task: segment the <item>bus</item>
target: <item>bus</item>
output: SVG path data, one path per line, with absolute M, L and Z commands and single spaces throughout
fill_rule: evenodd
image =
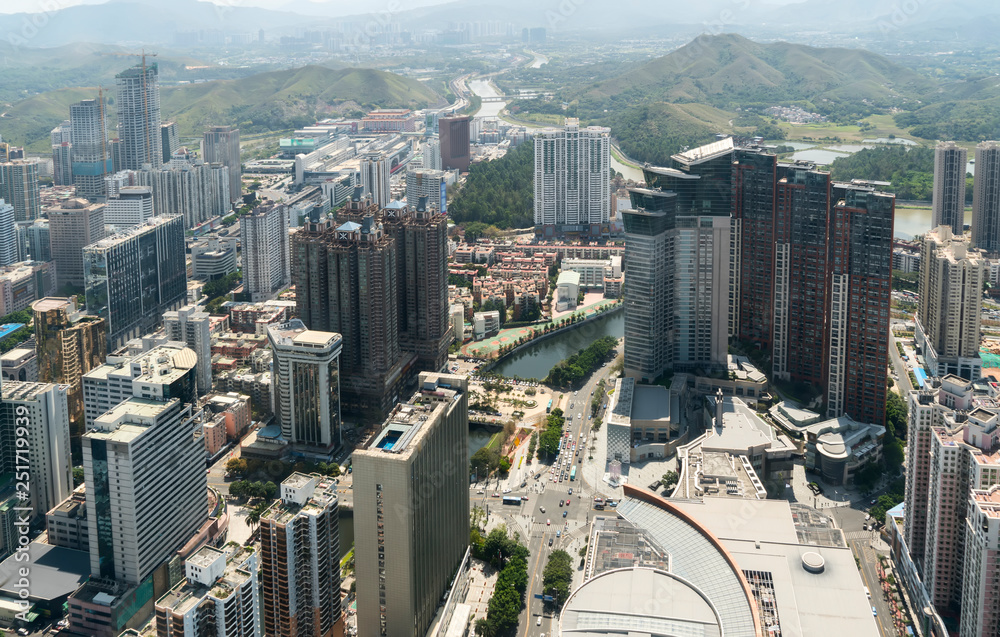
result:
M 551 413 L 551 412 L 553 401 L 550 399 L 547 406 L 546 413 Z
M 578 468 L 574 465 L 571 469 L 570 476 L 570 481 L 575 481 L 576 472 Z
M 520 506 L 522 501 L 520 497 L 510 496 L 503 496 L 502 501 L 503 504 L 506 505 Z

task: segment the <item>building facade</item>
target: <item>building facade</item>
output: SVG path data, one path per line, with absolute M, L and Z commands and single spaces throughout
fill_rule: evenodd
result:
M 209 164 L 222 164 L 228 169 L 229 177 L 229 202 L 239 201 L 242 195 L 240 141 L 240 130 L 231 126 L 214 126 L 203 133 L 202 156 L 205 162 Z
M 374 152 L 363 155 L 360 162 L 360 169 L 361 173 L 360 182 L 366 195 L 370 197 L 377 206 L 382 207 L 388 205 L 391 200 L 390 193 L 390 185 L 391 167 L 389 158 L 385 152 Z
M 108 140 L 107 114 L 101 99 L 86 99 L 70 106 L 71 140 L 73 149 L 72 156 L 72 182 L 76 188 L 76 195 L 91 200 L 105 196 L 104 176 L 112 172 L 112 165 Z
M 163 313 L 181 306 L 186 298 L 187 289 L 183 219 L 179 216 L 156 216 L 149 221 L 86 246 L 83 251 L 85 289 L 88 314 L 106 319 L 108 332 L 107 346 L 111 350 L 118 349 L 127 341 L 152 331 L 159 325 Z
M 441 167 L 446 170 L 457 170 L 461 172 L 468 172 L 471 160 L 470 129 L 471 116 L 444 117 L 438 119 L 438 125 L 440 145 Z
M 953 142 L 939 142 L 935 149 L 935 158 L 932 203 L 934 228 L 944 225 L 950 226 L 955 234 L 961 234 L 964 230 L 964 213 L 966 194 L 967 151 Z
M 13 206 L 15 221 L 27 221 L 37 219 L 41 214 L 39 179 L 39 163 L 34 160 L 23 160 L 19 159 L 0 163 L 0 199 Z
M 145 163 L 155 169 L 163 165 L 161 128 L 160 97 L 158 85 L 158 67 L 155 62 L 147 65 L 144 57 L 143 62 L 116 74 L 116 106 L 118 114 L 118 130 L 121 147 L 121 164 L 114 166 L 114 170 L 140 170 Z
M 240 218 L 240 224 L 244 289 L 252 302 L 262 301 L 272 299 L 291 283 L 287 208 L 282 204 L 261 204 L 250 213 Z
M 425 635 L 440 601 L 468 547 L 469 491 L 467 487 L 468 381 L 464 376 L 420 373 L 417 392 L 409 402 L 398 405 L 366 448 L 356 450 L 353 455 L 359 636 Z
M 534 215 L 536 231 L 547 237 L 566 232 L 596 235 L 605 234 L 610 217 L 611 198 L 610 187 L 610 129 L 602 127 L 580 127 L 577 119 L 567 118 L 566 125 L 558 129 L 546 129 L 536 132 L 534 139 Z
M 82 289 L 85 283 L 83 268 L 83 247 L 105 238 L 104 204 L 91 204 L 79 198 L 64 201 L 60 206 L 48 210 L 50 242 L 52 258 L 56 263 L 56 278 L 59 286 L 70 285 Z
M 146 167 L 134 173 L 136 184 L 149 187 L 153 196 L 153 208 L 156 215 L 183 215 L 185 228 L 192 228 L 210 219 L 227 214 L 231 208 L 229 169 L 221 164 L 209 164 L 201 160 L 191 160 L 181 148 L 173 156 L 170 161 L 157 168 Z
M 981 249 L 991 256 L 1000 255 L 1000 143 L 988 140 L 977 145 L 975 152 L 975 170 L 973 190 L 972 242 L 975 247 Z
M 109 196 L 106 201 L 104 211 L 104 222 L 119 229 L 123 229 L 143 224 L 154 216 L 154 202 L 151 186 L 127 186 L 119 188 L 114 196 Z
M 177 310 L 164 313 L 163 318 L 163 323 L 165 334 L 170 340 L 184 342 L 194 351 L 197 357 L 197 395 L 204 395 L 210 392 L 212 388 L 211 347 L 211 322 L 209 313 L 197 306 L 187 305 Z

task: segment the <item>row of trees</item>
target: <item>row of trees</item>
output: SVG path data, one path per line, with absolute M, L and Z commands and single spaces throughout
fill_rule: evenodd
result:
M 564 360 L 552 367 L 544 382 L 548 384 L 560 387 L 565 387 L 578 383 L 602 365 L 607 359 L 609 355 L 618 345 L 618 340 L 611 336 L 606 336 L 599 339 L 584 349 Z
M 572 558 L 565 550 L 555 550 L 550 554 L 543 573 L 543 594 L 554 597 L 553 604 L 560 610 L 570 593 L 572 582 Z
M 562 435 L 564 422 L 563 411 L 556 407 L 546 418 L 544 428 L 538 436 L 538 457 L 540 460 L 547 457 L 551 457 L 558 453 L 560 440 Z
M 242 480 L 232 482 L 229 486 L 229 494 L 238 498 L 262 498 L 266 500 L 271 500 L 277 495 L 278 487 L 275 483 L 270 481 L 266 482 Z
M 488 604 L 486 617 L 478 619 L 475 626 L 476 634 L 482 637 L 493 637 L 512 633 L 517 628 L 519 615 L 523 607 L 528 583 L 528 558 L 530 554 L 527 548 L 518 541 L 517 535 L 509 536 L 505 526 L 499 526 L 483 539 L 476 527 L 472 529 L 470 540 L 473 556 L 490 563 L 499 573 L 493 594 Z

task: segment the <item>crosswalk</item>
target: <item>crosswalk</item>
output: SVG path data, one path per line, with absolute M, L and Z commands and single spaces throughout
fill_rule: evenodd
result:
M 847 540 L 855 540 L 870 539 L 873 537 L 871 531 L 852 531 L 844 533 Z

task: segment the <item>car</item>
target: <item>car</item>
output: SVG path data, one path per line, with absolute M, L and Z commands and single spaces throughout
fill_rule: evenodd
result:
M 29 635 L 29 631 L 24 628 L 20 628 L 16 631 L 18 635 L 25 636 Z
M 873 499 L 870 501 L 870 505 L 873 506 L 876 504 L 877 500 L 878 499 Z
M 863 524 L 863 530 L 865 531 L 869 530 L 867 524 Z
M 508 494 L 512 492 L 512 489 L 508 488 L 504 488 L 502 492 L 504 494 Z
M 557 538 L 561 537 L 561 530 L 557 530 L 556 538 L 557 536 Z
M 569 512 L 564 510 L 563 515 L 564 518 L 566 518 L 568 513 Z
M 520 485 L 520 488 L 525 488 L 527 485 L 527 481 L 523 481 Z
M 563 502 L 561 499 L 559 502 L 559 507 L 563 507 Z
M 500 493 L 494 492 L 491 497 L 498 498 L 500 497 Z
M 864 588 L 866 595 L 870 600 L 871 597 L 871 595 L 870 591 L 866 585 Z
M 522 501 L 527 501 L 529 500 L 528 496 L 524 495 L 520 497 Z
M 568 493 L 570 495 L 574 494 L 573 493 L 573 488 L 569 488 Z
M 548 546 L 552 546 L 554 542 L 554 538 L 549 537 Z
M 544 507 L 544 506 L 540 506 L 540 511 L 543 515 L 546 511 Z
M 569 506 L 571 501 L 568 498 L 565 502 L 565 506 L 567 507 Z
M 875 607 L 873 605 L 871 608 L 873 615 L 877 617 L 877 611 Z
M 578 458 L 578 463 L 582 464 L 583 458 L 581 457 Z
M 549 519 L 548 518 L 546 522 L 547 526 L 550 526 L 551 524 L 551 520 Z
M 542 617 L 540 616 L 537 617 L 536 626 L 541 626 L 542 621 Z

